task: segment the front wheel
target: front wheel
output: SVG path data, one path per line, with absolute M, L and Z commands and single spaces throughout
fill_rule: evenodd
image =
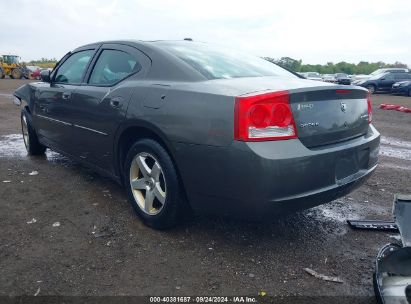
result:
M 124 167 L 124 179 L 128 197 L 135 211 L 145 224 L 153 228 L 160 229 L 169 228 L 176 225 L 183 212 L 184 206 L 184 196 L 181 183 L 174 164 L 167 151 L 157 142 L 151 139 L 142 139 L 135 142 L 128 152 Z
M 411 89 L 409 89 L 408 94 L 409 97 L 411 97 Z
M 10 74 L 11 78 L 16 79 L 20 79 L 23 75 L 23 74 L 20 69 L 13 69 Z
M 34 129 L 31 124 L 30 115 L 27 111 L 26 109 L 23 109 L 21 113 L 21 122 L 23 138 L 26 149 L 29 155 L 41 155 L 45 153 L 46 147 L 39 142 L 37 135 Z
M 373 85 L 368 85 L 367 88 L 370 93 L 370 94 L 374 94 L 376 90 L 376 87 Z

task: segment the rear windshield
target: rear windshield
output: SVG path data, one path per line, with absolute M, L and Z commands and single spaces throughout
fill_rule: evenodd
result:
M 273 76 L 282 76 L 296 78 L 298 77 L 277 65 L 259 57 L 246 54 L 235 51 L 217 47 L 210 46 L 206 44 L 191 42 L 174 43 L 168 42 L 160 42 L 165 49 L 184 61 L 208 79 L 220 79 L 227 78 L 250 77 Z

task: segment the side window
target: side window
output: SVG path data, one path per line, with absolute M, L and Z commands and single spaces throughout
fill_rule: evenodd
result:
M 141 66 L 137 59 L 133 57 L 129 54 L 125 52 L 118 50 L 103 50 L 99 57 L 91 74 L 89 82 L 90 84 L 105 85 L 110 85 L 115 83 L 125 78 L 131 74 L 140 70 Z
M 85 50 L 87 51 L 82 51 L 72 54 L 58 69 L 54 81 L 60 83 L 71 83 L 73 84 L 80 83 L 84 74 L 88 64 L 94 53 L 94 50 Z
M 384 80 L 393 80 L 394 78 L 393 74 L 388 74 L 383 77 L 384 78 L 386 79 Z
M 401 73 L 396 75 L 394 76 L 396 76 L 395 79 L 398 80 L 402 80 L 411 79 L 411 74 Z

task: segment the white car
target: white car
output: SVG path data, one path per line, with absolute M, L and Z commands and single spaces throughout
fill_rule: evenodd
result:
M 319 81 L 323 81 L 323 80 L 320 74 L 316 72 L 308 72 L 306 73 L 305 74 L 305 78 L 307 79 Z
M 325 74 L 322 76 L 322 80 L 325 82 L 327 82 L 334 83 L 336 80 L 335 75 L 331 74 Z

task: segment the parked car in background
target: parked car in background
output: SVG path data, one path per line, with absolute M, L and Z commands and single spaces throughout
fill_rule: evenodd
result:
M 336 79 L 335 80 L 335 75 L 331 74 L 326 74 L 322 75 L 322 79 L 325 83 L 326 82 L 334 83 Z
M 364 80 L 356 84 L 357 85 L 367 88 L 371 93 L 380 92 L 391 92 L 392 87 L 394 83 L 398 82 L 411 80 L 411 73 L 399 72 L 390 72 L 388 73 L 378 74 L 374 76 L 367 80 Z
M 354 80 L 352 83 L 354 85 L 358 85 L 358 83 L 363 82 L 361 81 L 367 80 L 375 76 L 390 72 L 391 73 L 405 73 L 410 72 L 409 69 L 405 68 L 383 68 L 375 71 L 368 75 L 355 75 Z
M 40 79 L 40 74 L 41 68 L 38 66 L 26 66 L 26 67 L 28 71 L 28 78 L 36 79 Z
M 41 78 L 41 72 L 42 70 L 40 69 L 39 69 L 35 70 L 35 71 L 31 73 L 31 78 L 38 80 L 42 79 Z
M 384 73 L 390 72 L 391 73 L 405 73 L 410 72 L 409 69 L 405 68 L 382 68 L 370 73 L 370 76 L 373 76 L 378 75 Z
M 406 95 L 411 97 L 411 80 L 409 81 L 402 81 L 394 83 L 391 89 L 391 93 L 394 94 Z
M 351 83 L 351 78 L 347 75 L 349 74 L 341 73 L 336 73 L 335 76 L 335 83 L 345 85 L 350 85 Z
M 64 56 L 52 73 L 42 72 L 42 82 L 32 82 L 17 89 L 13 94 L 23 105 L 21 116 L 23 139 L 29 154 L 43 154 L 47 147 L 69 156 L 112 178 L 125 187 L 130 202 L 139 217 L 150 227 L 163 228 L 175 225 L 188 210 L 207 213 L 249 218 L 268 218 L 325 203 L 347 194 L 362 183 L 377 166 L 380 135 L 372 123 L 371 101 L 367 90 L 359 87 L 347 87 L 304 79 L 266 60 L 239 52 L 192 41 L 110 41 L 91 44 L 79 48 Z
M 305 74 L 305 78 L 308 79 L 318 81 L 322 81 L 322 78 L 320 74 L 316 72 L 308 72 L 306 73 Z

